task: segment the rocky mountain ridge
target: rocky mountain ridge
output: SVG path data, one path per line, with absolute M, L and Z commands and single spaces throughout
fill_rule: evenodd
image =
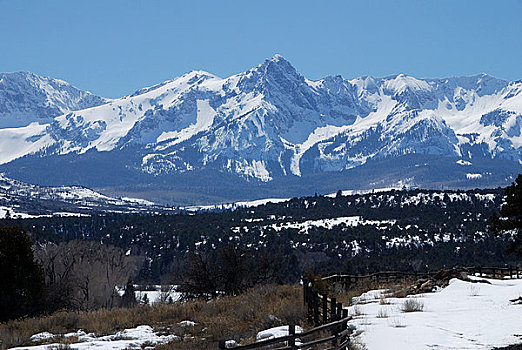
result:
M 131 95 L 88 108 L 64 113 L 45 122 L 41 120 L 16 128 L 0 129 L 0 162 L 4 163 L 2 170 L 17 178 L 21 175 L 20 167 L 30 168 L 42 163 L 41 159 L 52 159 L 53 164 L 63 164 L 72 161 L 86 163 L 86 159 L 101 158 L 108 163 L 117 163 L 132 173 L 130 182 L 149 183 L 161 178 L 163 183 L 176 183 L 172 178 L 196 176 L 201 172 L 209 172 L 221 178 L 238 178 L 251 184 L 295 181 L 306 188 L 307 177 L 322 174 L 335 176 L 390 159 L 417 156 L 424 160 L 418 166 L 443 159 L 467 171 L 453 171 L 453 177 L 441 169 L 439 179 L 424 181 L 410 171 L 393 178 L 378 180 L 380 186 L 407 184 L 414 186 L 429 186 L 436 182 L 456 182 L 463 187 L 475 185 L 474 180 L 488 178 L 488 184 L 498 185 L 507 183 L 522 167 L 522 82 L 510 82 L 482 74 L 476 76 L 441 79 L 418 79 L 402 74 L 382 78 L 364 77 L 349 80 L 333 75 L 317 81 L 306 80 L 284 57 L 277 55 L 250 70 L 222 79 L 204 71 L 194 71 L 152 87 L 139 90 Z M 357 186 L 368 188 L 375 185 L 358 177 Z M 80 183 L 77 175 L 61 179 L 68 183 Z M 500 162 L 502 171 L 497 174 L 488 171 Z M 102 188 L 111 184 L 98 181 L 88 185 Z M 37 176 L 32 175 L 24 180 L 38 182 Z

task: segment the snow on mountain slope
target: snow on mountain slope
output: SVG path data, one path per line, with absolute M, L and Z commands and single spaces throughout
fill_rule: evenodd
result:
M 0 128 L 25 126 L 33 122 L 48 123 L 55 117 L 73 110 L 83 109 L 102 104 L 106 102 L 106 99 L 94 95 L 89 92 L 82 91 L 61 80 L 43 77 L 27 72 L 17 72 L 13 73 L 0 73 Z
M 0 163 L 6 163 L 14 159 L 30 154 L 35 153 L 53 143 L 53 141 L 49 136 L 45 134 L 47 126 L 46 124 L 41 124 L 34 122 L 26 126 L 17 128 L 10 128 L 0 129 L 0 149 L 2 150 L 0 153 Z
M 418 79 L 403 74 L 382 78 L 363 77 L 351 80 L 330 76 L 317 81 L 306 80 L 284 57 L 277 55 L 258 66 L 225 79 L 198 70 L 98 106 L 66 113 L 38 124 L 16 128 L 0 129 L 0 162 L 5 163 L 26 155 L 83 154 L 89 151 L 112 151 L 130 147 L 140 148 L 141 172 L 153 175 L 188 172 L 199 169 L 215 169 L 267 182 L 279 176 L 304 174 L 325 171 L 338 171 L 355 167 L 373 159 L 412 154 L 460 157 L 466 161 L 477 158 L 499 158 L 522 162 L 522 82 L 506 82 L 483 74 L 477 76 L 442 79 Z

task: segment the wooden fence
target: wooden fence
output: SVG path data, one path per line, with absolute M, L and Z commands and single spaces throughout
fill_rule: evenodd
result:
M 347 317 L 314 328 L 302 333 L 295 333 L 295 325 L 289 325 L 289 335 L 281 337 L 259 341 L 255 343 L 233 347 L 235 350 L 258 349 L 289 350 L 300 349 L 311 349 L 319 345 L 332 344 L 325 349 L 332 350 L 346 350 L 349 343 L 349 335 L 348 322 L 351 317 Z M 219 343 L 219 349 L 226 349 L 225 342 L 222 339 Z
M 522 278 L 522 268 L 509 266 L 510 267 L 488 267 L 475 266 L 469 267 L 462 268 L 462 271 L 466 272 L 471 275 L 474 275 L 482 277 L 486 277 L 506 279 L 506 278 L 513 279 L 518 279 Z
M 255 343 L 233 347 L 233 349 L 239 350 L 254 349 L 272 349 L 276 350 L 313 349 L 319 346 L 328 346 L 320 348 L 331 350 L 344 350 L 348 348 L 350 331 L 348 327 L 348 323 L 351 318 L 348 314 L 348 310 L 334 298 L 330 298 L 326 295 L 320 294 L 313 289 L 312 283 L 305 281 L 303 284 L 303 300 L 306 308 L 307 306 L 309 324 L 314 324 L 315 328 L 309 330 L 302 333 L 295 333 L 295 325 L 289 325 L 289 334 L 286 336 L 265 340 L 259 341 Z M 226 349 L 225 340 L 219 341 L 219 349 Z
M 415 280 L 423 278 L 432 278 L 441 272 L 440 271 L 428 272 L 413 272 L 391 271 L 383 271 L 364 275 L 344 274 L 337 274 L 323 277 L 322 280 L 332 284 L 342 285 L 346 291 L 349 289 L 351 285 L 358 283 L 360 281 L 374 281 L 380 283 L 408 280 Z M 470 275 L 485 277 L 506 279 L 504 278 L 522 278 L 522 268 L 510 266 L 506 267 L 491 267 L 473 266 L 471 267 L 462 267 L 453 269 Z
M 340 274 L 332 275 L 322 278 L 322 280 L 332 284 L 341 284 L 345 290 L 349 290 L 350 286 L 364 280 L 369 281 L 373 281 L 381 283 L 388 282 L 411 279 L 416 280 L 420 278 L 428 278 L 432 277 L 437 273 L 433 272 L 420 273 L 414 272 L 388 271 L 384 271 L 363 275 L 356 275 Z

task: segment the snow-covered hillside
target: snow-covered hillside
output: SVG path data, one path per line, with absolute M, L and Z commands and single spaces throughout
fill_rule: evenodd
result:
M 318 172 L 336 172 L 357 167 L 370 161 L 413 154 L 455 159 L 462 167 L 492 159 L 509 160 L 513 175 L 517 170 L 512 167 L 522 164 L 522 82 L 509 82 L 483 74 L 473 76 L 442 79 L 419 79 L 402 74 L 381 78 L 365 77 L 349 80 L 333 75 L 317 81 L 306 80 L 284 57 L 277 55 L 254 68 L 224 79 L 202 71 L 195 71 L 104 104 L 63 114 L 54 118 L 38 118 L 31 124 L 13 128 L 0 129 L 0 163 L 6 163 L 27 155 L 33 158 L 67 154 L 83 160 L 94 152 L 110 158 L 126 150 L 132 150 L 133 157 L 124 165 L 145 175 L 183 174 L 205 169 L 266 182 L 285 176 L 299 177 Z M 460 174 L 446 174 L 465 182 L 479 179 Z M 483 170 L 468 173 L 489 176 Z M 74 109 L 68 104 L 57 108 Z M 19 106 L 15 98 L 8 103 Z
M 174 212 L 173 208 L 162 207 L 142 199 L 124 198 L 112 198 L 86 188 L 77 186 L 49 187 L 33 185 L 11 179 L 0 173 L 0 218 L 27 218 L 47 216 L 84 216 L 93 213 L 113 212 L 118 213 L 153 213 Z

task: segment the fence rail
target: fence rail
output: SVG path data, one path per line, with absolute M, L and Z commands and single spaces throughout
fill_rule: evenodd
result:
M 431 278 L 436 276 L 441 271 L 423 272 L 384 271 L 361 275 L 351 274 L 337 274 L 324 277 L 321 279 L 330 283 L 343 285 L 345 289 L 349 289 L 351 285 L 363 280 L 366 280 L 380 282 L 390 282 L 410 279 Z M 470 267 L 465 267 L 455 268 L 455 270 L 466 273 L 469 275 L 474 275 L 482 277 L 501 278 L 522 278 L 522 268 L 518 267 L 492 267 L 472 266 Z
M 471 267 L 466 267 L 461 269 L 469 274 L 476 275 L 482 277 L 486 277 L 499 278 L 505 279 L 506 277 L 512 279 L 518 279 L 522 278 L 522 268 L 518 267 L 489 267 L 475 266 Z

